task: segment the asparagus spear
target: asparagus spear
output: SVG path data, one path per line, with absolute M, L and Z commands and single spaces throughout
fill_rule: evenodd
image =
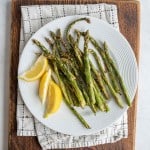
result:
M 93 87 L 93 89 L 95 96 L 96 101 L 98 105 L 98 107 L 101 111 L 105 111 L 105 108 L 101 99 L 99 96 L 99 95 L 95 87 Z
M 108 113 L 109 109 L 109 108 L 103 96 L 99 90 L 98 86 L 94 79 L 93 78 L 93 82 L 96 93 L 98 97 L 99 98 L 97 102 L 98 104 L 98 105 L 102 111 L 107 111 Z
M 125 97 L 126 101 L 129 107 L 131 104 L 130 97 L 129 96 L 126 88 L 122 78 L 114 63 L 110 56 L 108 51 L 108 47 L 105 41 L 104 44 L 104 48 L 107 60 L 108 60 L 113 69 L 118 80 L 120 84 L 120 86 Z
M 74 51 L 74 53 L 78 63 L 79 63 L 80 66 L 84 65 L 83 64 L 81 57 L 81 52 L 78 47 L 76 42 L 74 40 L 72 36 L 70 34 L 69 36 L 70 44 L 72 47 Z
M 109 76 L 112 82 L 114 88 L 116 92 L 120 94 L 120 89 L 118 84 L 116 80 L 114 75 L 114 71 L 113 71 L 111 66 L 107 60 L 105 56 L 105 52 L 104 54 L 103 49 L 101 49 L 101 48 L 94 38 L 90 36 L 90 40 L 93 45 L 96 49 L 97 51 L 98 49 L 98 51 L 101 56 L 103 60 L 105 65 L 109 72 Z
M 121 93 L 118 82 L 117 81 L 113 70 L 110 64 L 109 63 L 105 63 L 106 67 L 107 67 L 109 76 L 113 86 L 116 92 L 120 94 L 121 96 Z
M 53 49 L 53 44 L 55 43 L 52 43 L 52 42 L 49 38 L 45 37 L 46 42 L 48 43 L 51 49 Z
M 85 98 L 87 101 L 87 103 L 91 109 L 94 114 L 96 114 L 97 110 L 96 111 L 95 105 L 93 105 L 90 101 L 89 97 L 86 91 L 83 89 L 83 94 Z
M 93 83 L 91 73 L 91 69 L 89 60 L 88 55 L 89 55 L 88 48 L 89 36 L 89 32 L 87 31 L 84 38 L 84 57 L 83 55 L 84 60 L 85 70 L 84 70 L 86 81 L 86 83 L 88 87 L 87 86 L 89 94 L 89 95 L 93 105 L 94 103 L 95 105 L 96 100 L 95 102 L 95 97 L 93 89 Z
M 92 63 L 90 62 L 91 67 L 92 71 L 94 74 L 96 78 L 96 80 L 103 95 L 106 99 L 109 99 L 109 96 L 107 91 L 106 90 L 105 84 L 103 79 L 102 78 L 100 74 L 96 69 Z
M 109 82 L 106 76 L 105 75 L 104 71 L 98 56 L 97 55 L 93 50 L 92 54 L 93 54 L 98 66 L 101 73 L 102 79 L 103 79 L 105 83 L 108 87 L 111 93 L 118 105 L 122 108 L 123 108 L 123 105 L 121 100 L 118 96 L 114 89 Z
M 35 39 L 32 40 L 33 42 L 34 43 L 42 50 L 45 55 L 46 53 L 46 55 L 50 53 L 48 49 L 37 40 Z
M 91 129 L 91 127 L 89 125 L 81 115 L 72 107 L 69 108 L 72 110 L 72 111 L 80 121 L 87 129 Z

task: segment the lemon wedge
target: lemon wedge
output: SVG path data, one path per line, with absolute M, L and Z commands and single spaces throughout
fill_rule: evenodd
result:
M 51 76 L 51 71 L 49 68 L 49 70 L 45 72 L 43 76 L 41 78 L 39 86 L 39 96 L 42 103 L 43 105 L 46 100 L 48 89 L 49 83 Z
M 43 74 L 46 70 L 48 66 L 48 62 L 47 58 L 42 55 L 36 60 L 36 61 L 30 69 L 25 72 L 21 75 L 20 74 L 19 78 L 24 80 L 27 81 L 33 81 L 39 79 Z
M 48 118 L 50 114 L 52 114 L 56 112 L 57 112 L 60 107 L 62 100 L 62 95 L 61 90 L 58 85 L 51 80 L 50 80 L 48 92 L 48 97 L 46 103 L 45 111 L 44 116 L 44 118 Z

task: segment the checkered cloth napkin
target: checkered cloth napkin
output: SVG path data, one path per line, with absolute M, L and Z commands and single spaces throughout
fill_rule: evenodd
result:
M 17 136 L 37 136 L 38 140 L 40 144 L 43 149 L 66 148 L 70 148 L 90 146 L 107 143 L 112 143 L 117 141 L 128 136 L 127 113 L 124 114 L 119 120 L 103 130 L 91 135 L 85 136 L 72 136 L 63 134 L 55 131 L 45 126 L 33 117 L 29 110 L 26 107 L 22 99 L 19 91 L 18 90 L 17 109 L 17 117 L 16 115 L 17 123 Z M 30 37 L 40 28 L 45 24 L 57 18 L 58 18 L 70 15 L 86 15 L 96 17 L 103 20 L 107 22 L 112 26 L 119 31 L 119 27 L 117 13 L 117 9 L 116 5 L 106 4 L 103 3 L 99 4 L 75 5 L 43 5 L 23 6 L 21 7 L 22 17 L 21 29 L 20 38 L 20 55 L 24 46 Z

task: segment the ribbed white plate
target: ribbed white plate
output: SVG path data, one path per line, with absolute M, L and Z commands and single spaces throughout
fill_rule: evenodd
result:
M 90 134 L 95 133 L 105 128 L 114 122 L 122 116 L 128 107 L 124 101 L 124 108 L 122 109 L 117 106 L 113 99 L 110 99 L 109 102 L 110 111 L 108 113 L 100 112 L 97 113 L 96 116 L 91 112 L 89 108 L 81 109 L 77 109 L 80 113 L 90 125 L 93 128 L 89 129 L 84 128 L 78 120 L 70 111 L 67 106 L 63 103 L 60 108 L 58 112 L 46 119 L 43 118 L 44 108 L 41 104 L 38 95 L 38 87 L 39 81 L 33 82 L 26 82 L 22 80 L 19 80 L 19 86 L 22 97 L 25 103 L 29 110 L 33 115 L 35 117 L 41 122 L 48 127 L 59 132 L 71 135 L 86 135 Z M 109 45 L 111 54 L 118 68 L 128 90 L 128 92 L 132 101 L 136 92 L 137 82 L 137 65 L 135 57 L 132 48 L 122 34 L 117 31 L 108 24 L 98 19 L 91 17 L 89 17 L 91 21 L 91 25 L 84 22 L 77 23 L 74 27 L 74 29 L 80 29 L 81 31 L 85 31 L 89 29 L 91 35 L 96 39 L 101 42 L 106 41 Z M 64 31 L 67 25 L 72 21 L 76 19 L 82 17 L 86 16 L 70 16 L 57 19 L 47 24 L 37 31 L 31 38 L 26 45 L 23 51 L 19 64 L 18 75 L 29 69 L 30 67 L 36 59 L 35 53 L 40 51 L 37 46 L 32 43 L 32 39 L 36 39 L 40 41 L 48 48 L 49 48 L 48 44 L 45 42 L 44 37 L 48 37 L 50 30 L 55 31 L 59 28 Z

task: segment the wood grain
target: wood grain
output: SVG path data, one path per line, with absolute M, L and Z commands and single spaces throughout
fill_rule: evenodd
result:
M 25 137 L 17 136 L 16 134 L 17 130 L 16 115 L 17 93 L 17 73 L 18 63 L 19 49 L 20 23 L 21 17 L 20 6 L 22 5 L 45 4 L 75 4 L 98 3 L 103 2 L 116 4 L 118 6 L 118 10 L 119 22 L 121 32 L 127 39 L 131 45 L 134 51 L 137 61 L 138 63 L 139 61 L 139 37 L 140 31 L 139 33 L 140 27 L 140 4 L 138 1 L 130 0 L 74 0 L 40 0 L 12 0 L 12 10 L 11 15 L 12 13 L 11 35 L 11 55 L 10 78 L 10 88 L 9 111 L 9 137 L 8 142 L 9 150 L 40 150 L 41 148 L 38 142 L 36 137 Z M 134 150 L 135 140 L 136 118 L 137 95 L 137 93 L 134 100 L 134 101 L 132 105 L 128 111 L 129 133 L 129 135 L 127 139 L 123 139 L 115 143 L 111 144 L 107 144 L 86 148 L 76 148 L 76 150 L 130 150 Z

